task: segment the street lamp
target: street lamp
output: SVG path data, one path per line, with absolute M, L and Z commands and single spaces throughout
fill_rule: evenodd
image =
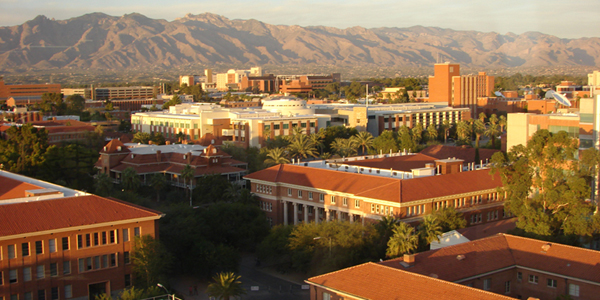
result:
M 330 237 L 328 237 L 329 241 L 329 256 L 331 259 L 332 251 L 332 238 Z M 322 238 L 321 236 L 317 237 L 314 237 L 313 240 L 318 240 Z
M 159 283 L 157 283 L 157 286 L 165 290 L 167 294 L 167 295 L 169 298 L 174 299 L 174 298 L 175 297 L 171 298 L 171 296 L 166 288 L 166 287 Z

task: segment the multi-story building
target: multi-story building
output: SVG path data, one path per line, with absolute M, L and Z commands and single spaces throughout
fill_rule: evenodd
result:
M 318 75 L 314 74 L 306 75 L 277 75 L 276 91 L 286 95 L 294 93 L 305 93 L 320 89 L 324 89 L 328 84 L 336 82 L 341 83 L 341 73 L 333 73 L 329 75 Z
M 494 76 L 487 76 L 485 72 L 480 72 L 476 75 L 460 75 L 460 66 L 457 64 L 445 63 L 443 64 L 435 64 L 434 69 L 434 76 L 429 76 L 429 97 L 428 102 L 447 102 L 449 107 L 458 108 L 469 108 L 471 112 L 471 118 L 476 118 L 480 112 L 477 108 L 477 101 L 479 97 L 487 97 L 492 95 L 494 88 Z
M 132 99 L 153 98 L 160 93 L 158 86 L 132 86 L 130 87 L 108 87 L 96 88 L 94 89 L 93 100 L 102 100 L 125 99 Z
M 27 97 L 36 96 L 40 97 L 45 93 L 61 93 L 61 84 L 25 84 L 19 85 L 5 84 L 2 76 L 0 76 L 0 100 L 6 100 L 12 97 Z
M 268 93 L 274 93 L 276 90 L 276 81 L 277 83 L 276 77 L 272 74 L 264 74 L 266 75 L 256 76 L 248 75 L 241 78 L 240 86 L 240 90 L 244 91 L 248 91 L 253 92 L 256 88 L 259 92 Z
M 355 222 L 372 222 L 380 220 L 382 216 L 392 215 L 409 223 L 418 222 L 424 216 L 435 210 L 451 206 L 462 212 L 470 225 L 494 221 L 509 216 L 504 214 L 503 204 L 504 194 L 497 189 L 503 186 L 498 176 L 492 177 L 487 170 L 473 164 L 463 165 L 463 161 L 458 159 L 436 159 L 427 155 L 398 153 L 363 157 L 347 158 L 340 160 L 316 161 L 294 164 L 279 165 L 244 176 L 251 182 L 251 191 L 260 198 L 261 206 L 273 224 L 296 224 L 301 221 L 308 222 L 319 222 L 334 219 Z
M 120 182 L 123 170 L 131 167 L 136 171 L 142 184 L 149 185 L 153 174 L 163 174 L 169 184 L 180 187 L 189 187 L 193 188 L 196 184 L 196 179 L 210 174 L 219 174 L 232 183 L 243 184 L 242 178 L 247 172 L 247 163 L 242 162 L 232 159 L 232 156 L 212 146 L 188 145 L 177 144 L 169 145 L 142 145 L 135 143 L 123 144 L 119 139 L 112 139 L 100 152 L 100 157 L 96 165 L 100 172 L 107 174 L 116 182 Z M 194 170 L 194 177 L 191 182 L 186 182 L 182 175 L 182 171 L 187 164 Z
M 360 131 L 369 131 L 373 136 L 377 137 L 385 130 L 397 131 L 400 127 L 405 126 L 411 128 L 420 123 L 425 129 L 430 125 L 438 126 L 447 120 L 452 124 L 464 120 L 470 120 L 470 108 L 454 108 L 434 103 L 406 103 L 404 104 L 374 105 L 369 106 L 354 104 L 314 104 L 309 106 L 320 114 L 327 114 L 331 115 L 332 121 L 332 125 L 343 125 L 353 127 Z
M 596 299 L 600 291 L 600 280 L 597 276 L 597 267 L 600 262 L 600 252 L 591 250 L 505 234 L 499 234 L 494 236 L 435 250 L 431 250 L 378 263 L 369 263 L 310 278 L 306 282 L 311 285 L 311 300 L 332 299 L 394 299 L 401 296 L 410 299 L 557 299 Z
M 68 119 L 58 120 L 53 120 L 27 122 L 39 129 L 45 129 L 48 133 L 48 144 L 53 145 L 60 144 L 64 142 L 84 141 L 88 137 L 88 133 L 95 131 L 95 127 L 89 123 Z M 12 126 L 22 126 L 22 123 L 6 123 L 0 127 L 0 137 L 7 139 L 8 137 L 6 131 Z
M 105 198 L 70 189 L 8 172 L 0 171 L 0 218 L 2 222 L 0 233 L 0 299 L 93 299 L 97 294 L 105 293 L 114 295 L 132 284 L 133 276 L 130 256 L 133 250 L 133 242 L 135 237 L 143 235 L 158 236 L 157 220 L 163 215 L 159 212 L 114 199 Z
M 64 97 L 67 97 L 73 95 L 79 95 L 86 99 L 92 99 L 92 89 L 90 88 L 64 88 L 60 90 Z
M 225 91 L 232 90 L 236 91 L 241 89 L 242 78 L 246 76 L 263 76 L 262 67 L 254 67 L 249 70 L 239 70 L 231 69 L 224 73 L 216 73 L 216 89 L 221 91 Z
M 145 112 L 132 115 L 132 126 L 134 130 L 151 133 L 158 132 L 169 138 L 173 138 L 180 132 L 184 133 L 189 140 L 209 144 L 216 142 L 230 141 L 245 147 L 261 147 L 268 137 L 273 138 L 280 135 L 293 135 L 293 127 L 301 127 L 306 134 L 316 133 L 318 129 L 326 126 L 331 116 L 314 114 L 314 110 L 307 107 L 305 101 L 293 98 L 263 100 L 263 109 L 224 108 L 219 106 L 205 103 L 183 104 L 169 107 L 169 112 Z

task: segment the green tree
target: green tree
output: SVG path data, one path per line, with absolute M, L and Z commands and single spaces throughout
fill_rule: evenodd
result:
M 459 121 L 457 124 L 456 132 L 457 130 L 458 139 L 464 144 L 471 144 L 471 139 L 472 127 L 470 123 L 466 121 Z
M 182 170 L 180 175 L 183 179 L 186 192 L 186 195 L 189 199 L 190 195 L 190 190 L 192 190 L 193 182 L 192 182 L 195 176 L 195 168 L 192 167 L 188 164 L 186 164 Z
M 152 175 L 150 179 L 150 183 L 151 187 L 155 190 L 156 194 L 156 201 L 159 202 L 160 200 L 160 194 L 164 189 L 166 187 L 167 183 L 165 176 L 161 173 L 156 173 Z
M 590 196 L 589 170 L 595 169 L 586 166 L 589 162 L 575 160 L 575 156 L 578 151 L 578 140 L 570 137 L 563 131 L 553 134 L 545 130 L 538 130 L 527 143 L 527 146 L 519 145 L 514 147 L 505 155 L 499 152 L 492 157 L 492 173 L 500 175 L 506 193 L 505 208 L 518 217 L 517 227 L 529 233 L 548 237 L 566 235 L 589 235 L 593 233 L 591 225 L 591 215 L 594 208 L 584 200 Z
M 240 278 L 242 277 L 232 272 L 224 272 L 220 273 L 213 277 L 213 283 L 209 284 L 207 291 L 208 295 L 217 299 L 221 299 L 228 300 L 232 297 L 237 297 L 242 295 L 247 292 L 242 288 Z
M 410 129 L 406 126 L 401 126 L 398 132 L 399 140 L 400 150 L 405 151 L 405 150 L 409 152 L 416 152 L 417 148 L 417 144 L 415 143 L 415 139 L 412 137 Z
M 422 137 L 424 129 L 422 124 L 421 123 L 417 123 L 412 129 L 412 135 L 415 146 L 416 145 L 420 144 L 422 140 Z
M 348 157 L 353 156 L 357 154 L 357 146 L 354 139 L 351 138 L 347 139 L 340 138 L 336 138 L 332 144 L 330 146 L 334 152 L 336 154 L 340 156 L 341 157 Z
M 67 103 L 63 99 L 63 95 L 60 93 L 44 93 L 41 98 L 42 101 L 40 105 L 40 109 L 44 112 L 51 112 L 56 115 L 63 115 L 66 111 L 67 107 Z
M 426 132 L 427 140 L 430 141 L 434 141 L 436 140 L 438 136 L 438 132 L 435 126 L 436 125 L 430 124 L 427 128 Z
M 316 147 L 312 143 L 309 137 L 303 134 L 296 134 L 293 138 L 287 149 L 291 157 L 299 159 L 304 159 L 310 157 L 318 157 Z
M 132 142 L 137 143 L 146 144 L 150 141 L 151 137 L 152 136 L 148 133 L 139 131 L 135 133 L 133 137 Z
M 502 115 L 499 118 L 498 124 L 500 127 L 500 131 L 503 132 L 504 132 L 504 127 L 506 126 L 507 122 L 506 116 Z
M 26 124 L 20 127 L 13 126 L 6 130 L 7 140 L 0 139 L 0 164 L 6 170 L 13 172 L 29 175 L 35 175 L 38 166 L 43 163 L 46 151 L 48 147 L 48 132 L 44 129 L 39 129 L 30 124 Z
M 373 146 L 374 139 L 371 133 L 370 133 L 366 131 L 362 131 L 352 137 L 354 144 L 362 149 L 361 153 L 363 155 L 367 154 L 367 151 L 371 149 Z
M 393 227 L 393 233 L 390 239 L 387 244 L 388 246 L 386 253 L 386 256 L 390 258 L 394 258 L 413 251 L 417 249 L 418 243 L 418 236 L 414 232 L 414 228 L 404 222 L 400 222 Z
M 113 184 L 112 180 L 108 174 L 102 173 L 98 173 L 100 174 L 97 174 L 94 181 L 94 185 L 95 193 L 101 196 L 110 196 L 112 192 L 113 188 Z
M 439 236 L 443 234 L 442 227 L 437 219 L 435 215 L 429 214 L 424 217 L 422 222 L 419 226 L 419 233 L 422 237 L 427 243 L 427 244 L 431 244 L 434 240 L 440 242 Z
M 150 140 L 156 145 L 164 145 L 166 142 L 165 138 L 162 134 L 158 132 L 154 132 L 151 136 Z
M 444 120 L 441 126 L 444 137 L 444 143 L 447 143 L 447 138 L 449 134 L 449 131 L 451 127 L 449 120 Z
M 140 236 L 135 238 L 131 256 L 131 261 L 133 265 L 132 270 L 135 276 L 134 275 L 136 286 L 140 286 L 146 288 L 153 286 L 162 281 L 163 283 L 168 270 L 168 266 L 170 265 L 172 258 L 159 241 L 148 235 Z
M 215 203 L 223 200 L 223 191 L 227 190 L 230 184 L 225 178 L 218 174 L 209 175 L 200 177 L 196 180 L 196 186 L 193 191 L 193 198 L 198 200 L 199 199 L 201 203 Z
M 82 112 L 85 108 L 85 100 L 82 96 L 75 94 L 73 95 L 69 95 L 65 100 L 68 110 L 69 110 L 78 114 Z
M 475 148 L 479 149 L 479 142 L 482 135 L 486 132 L 486 128 L 483 122 L 478 119 L 473 122 L 472 129 L 475 135 Z
M 457 211 L 452 207 L 448 207 L 434 211 L 432 215 L 433 215 L 441 227 L 441 232 L 447 232 L 453 230 L 461 229 L 466 227 L 466 221 L 462 214 Z
M 271 166 L 279 164 L 286 164 L 290 162 L 286 157 L 286 150 L 282 148 L 273 148 L 268 151 L 267 158 L 264 163 L 268 166 Z
M 490 137 L 492 143 L 492 147 L 496 147 L 496 138 L 499 134 L 503 133 L 502 132 L 498 123 L 499 121 L 495 114 L 492 114 L 491 118 L 490 116 L 490 121 L 487 128 L 484 133 L 486 136 Z
M 373 140 L 373 146 L 374 152 L 379 153 L 389 153 L 390 151 L 394 152 L 398 152 L 399 148 L 398 149 L 397 133 L 389 130 L 384 130 L 380 135 Z
M 141 184 L 141 181 L 135 169 L 131 167 L 127 167 L 129 168 L 124 169 L 121 174 L 121 184 L 125 190 L 133 192 L 137 191 Z
M 314 133 L 309 135 L 310 142 L 318 149 L 320 154 L 322 154 L 325 147 L 324 143 L 323 142 L 323 136 L 324 132 L 322 131 L 318 131 L 320 132 Z

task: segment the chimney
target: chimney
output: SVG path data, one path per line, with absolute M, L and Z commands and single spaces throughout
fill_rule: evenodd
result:
M 156 158 L 157 162 L 161 162 L 161 152 L 162 151 L 158 150 L 156 152 Z
M 409 266 L 414 266 L 415 264 L 415 255 L 413 254 L 404 254 L 403 258 L 403 262 Z
M 170 141 L 166 141 L 165 143 L 166 145 L 170 145 L 172 143 Z
M 150 145 L 154 144 L 153 143 L 153 141 L 149 140 L 148 143 Z
M 189 152 L 186 154 L 187 158 L 187 164 L 190 164 L 191 165 L 192 158 L 192 154 L 193 153 Z

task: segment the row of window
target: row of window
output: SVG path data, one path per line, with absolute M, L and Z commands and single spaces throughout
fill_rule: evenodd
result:
M 112 231 L 107 231 L 77 235 L 77 243 L 78 249 L 109 244 L 114 244 L 118 243 L 117 230 L 110 230 Z M 41 255 L 47 252 L 50 253 L 54 253 L 58 251 L 58 239 L 50 239 L 46 240 L 41 240 L 33 242 L 34 248 L 33 250 L 35 255 Z M 31 242 L 25 242 L 21 244 L 21 257 L 27 257 L 31 255 Z M 13 259 L 17 257 L 17 244 L 7 245 L 7 253 L 8 259 Z M 60 242 L 62 247 L 62 251 L 70 250 L 70 244 L 69 237 L 61 237 Z M 127 242 L 130 241 L 129 229 L 127 228 L 122 229 L 123 238 L 123 242 Z M 141 231 L 140 227 L 133 227 L 133 233 L 136 237 L 141 235 Z M 3 254 L 0 247 L 0 260 L 3 260 Z M 45 243 L 47 243 L 47 247 L 45 247 Z
M 37 300 L 47 300 L 45 299 L 54 300 L 60 300 L 60 292 L 58 287 L 52 287 L 48 296 L 47 291 L 44 289 L 37 290 L 35 294 L 31 291 L 26 292 L 22 295 L 24 300 L 34 300 L 34 294 Z M 63 289 L 64 291 L 64 299 L 68 299 L 73 297 L 72 292 L 72 285 L 65 285 Z M 10 300 L 19 300 L 19 294 L 10 294 Z M 2 296 L 0 296 L 0 300 L 4 300 Z
M 569 295 L 577 297 L 580 296 L 580 289 L 579 285 L 570 283 L 568 287 L 569 289 Z M 546 280 L 546 286 L 549 288 L 557 288 L 558 283 L 558 279 L 548 278 Z M 539 284 L 539 275 L 529 274 L 528 277 L 528 282 L 531 284 Z M 523 280 L 523 273 L 521 272 L 517 272 L 517 281 L 520 282 Z
M 35 279 L 38 280 L 46 278 L 46 272 L 45 265 L 37 265 L 35 268 Z M 32 275 L 32 267 L 23 267 L 21 270 L 23 277 L 24 282 L 32 281 L 34 279 Z M 9 284 L 13 284 L 18 282 L 19 278 L 19 270 L 16 269 L 8 270 L 9 274 Z M 58 263 L 54 262 L 55 263 L 50 263 L 50 271 L 49 273 L 50 277 L 58 276 L 59 272 Z M 62 275 L 71 274 L 71 266 L 70 261 L 63 261 L 63 270 Z M 0 272 L 0 285 L 4 284 L 3 283 L 3 272 Z
M 371 213 L 375 214 L 388 215 L 392 215 L 393 213 L 393 207 L 381 205 L 371 204 Z
M 271 194 L 272 194 L 272 186 L 268 186 L 260 184 L 257 184 L 256 187 L 256 191 L 260 193 Z
M 108 254 L 103 255 L 84 258 L 79 258 L 78 263 L 79 273 L 82 273 L 95 270 L 103 269 L 111 267 L 116 267 L 118 264 L 118 253 L 114 253 Z M 129 252 L 123 252 L 124 259 L 124 263 L 126 264 L 130 263 L 130 257 Z
M 271 212 L 272 210 L 272 203 L 266 202 L 264 201 L 260 201 L 260 206 L 263 211 L 267 211 Z
M 273 124 L 273 130 L 277 130 L 281 129 L 281 128 L 280 124 Z M 283 129 L 289 129 L 289 123 L 283 123 L 285 124 L 281 124 Z M 271 125 L 267 124 L 264 125 L 264 130 L 271 130 Z M 307 122 L 301 122 L 300 125 L 301 128 L 306 128 L 307 126 Z M 316 124 L 315 122 L 309 122 L 311 128 L 313 128 L 317 125 Z M 298 125 L 294 123 L 293 122 L 292 127 L 297 127 Z
M 407 216 L 411 216 L 425 214 L 425 206 L 423 203 L 422 205 L 418 205 L 409 207 L 407 207 Z
M 336 204 L 338 199 L 338 196 L 334 195 L 330 196 L 330 204 Z M 348 198 L 346 197 L 341 197 L 343 207 L 344 206 L 348 206 Z M 356 208 L 360 208 L 360 200 L 356 199 L 354 201 L 354 207 Z M 314 196 L 313 192 L 308 191 L 308 199 L 313 201 L 314 197 Z M 297 190 L 297 197 L 302 199 L 303 195 L 303 191 L 301 190 Z M 325 194 L 319 194 L 319 202 L 324 202 L 325 198 Z M 291 187 L 290 189 L 289 187 L 287 193 L 290 198 L 293 195 Z
M 151 126 L 155 126 L 168 127 L 175 128 L 190 129 L 191 125 L 188 123 L 177 123 L 165 121 L 166 122 L 160 121 L 150 121 L 149 124 Z M 198 129 L 198 124 L 194 123 L 196 124 L 193 124 L 193 129 Z M 144 121 L 144 124 L 148 125 L 148 123 Z

